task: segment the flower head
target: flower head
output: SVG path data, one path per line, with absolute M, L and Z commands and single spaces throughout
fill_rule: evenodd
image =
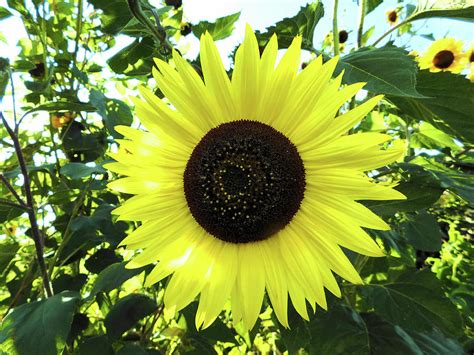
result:
M 394 9 L 386 12 L 386 15 L 387 21 L 390 25 L 394 26 L 398 22 L 399 18 L 399 11 L 398 9 Z
M 464 69 L 465 61 L 465 56 L 463 53 L 463 45 L 462 41 L 457 40 L 450 38 L 446 38 L 435 41 L 419 59 L 419 65 L 421 69 L 428 69 L 432 72 L 449 71 L 455 73 L 459 73 Z
M 260 313 L 266 290 L 278 320 L 288 327 L 287 307 L 289 298 L 300 315 L 308 320 L 307 303 L 327 309 L 325 288 L 338 297 L 341 293 L 333 272 L 353 283 L 362 283 L 361 278 L 340 247 L 370 256 L 384 256 L 383 251 L 363 228 L 388 229 L 388 224 L 356 200 L 380 200 L 403 199 L 403 195 L 389 185 L 375 183 L 363 173 L 390 163 L 403 156 L 403 144 L 389 144 L 390 136 L 377 133 L 346 134 L 380 101 L 381 96 L 374 97 L 354 109 L 336 117 L 340 107 L 363 87 L 363 83 L 341 87 L 342 74 L 331 80 L 338 58 L 323 64 L 321 56 L 299 72 L 301 37 L 296 37 L 281 60 L 277 63 L 278 42 L 274 34 L 260 55 L 256 36 L 248 26 L 244 42 L 237 51 L 232 78 L 228 77 L 214 42 L 208 32 L 201 37 L 201 59 L 204 82 L 190 64 L 175 51 L 173 55 L 174 66 L 158 59 L 153 74 L 160 89 L 172 105 L 168 105 L 146 88 L 140 88 L 142 99 L 135 99 L 136 111 L 147 131 L 122 126 L 116 129 L 127 138 L 120 142 L 123 149 L 110 155 L 118 162 L 108 164 L 106 168 L 125 176 L 108 184 L 114 190 L 135 195 L 113 212 L 121 219 L 143 222 L 121 243 L 130 249 L 140 250 L 127 265 L 131 268 L 157 263 L 147 277 L 146 285 L 150 286 L 171 275 L 164 297 L 166 308 L 179 311 L 200 295 L 195 325 L 200 329 L 213 323 L 230 298 L 233 322 L 250 330 Z

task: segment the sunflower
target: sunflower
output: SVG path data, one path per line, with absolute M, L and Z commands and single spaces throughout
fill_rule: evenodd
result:
M 423 55 L 419 57 L 419 65 L 421 69 L 428 69 L 432 72 L 449 71 L 455 73 L 459 73 L 464 69 L 465 63 L 465 57 L 463 54 L 463 45 L 462 41 L 451 38 L 444 38 L 434 42 Z
M 399 11 L 398 9 L 394 9 L 386 12 L 387 20 L 388 23 L 393 26 L 398 23 L 399 17 Z
M 337 296 L 341 296 L 333 271 L 352 283 L 361 284 L 362 280 L 340 247 L 370 256 L 384 256 L 383 252 L 363 228 L 390 229 L 384 221 L 355 200 L 380 200 L 403 199 L 403 195 L 388 185 L 374 183 L 363 173 L 394 161 L 403 155 L 403 144 L 389 146 L 390 136 L 377 133 L 344 134 L 377 105 L 382 96 L 373 97 L 358 107 L 335 118 L 340 107 L 363 87 L 363 83 L 349 85 L 340 90 L 342 74 L 331 80 L 338 58 L 323 64 L 320 56 L 299 73 L 301 37 L 296 37 L 277 66 L 278 38 L 273 36 L 260 56 L 258 43 L 252 30 L 247 26 L 245 40 L 237 51 L 231 81 L 227 75 L 216 47 L 208 32 L 201 37 L 201 60 L 204 82 L 187 61 L 173 51 L 174 66 L 157 59 L 154 73 L 157 84 L 169 101 L 169 105 L 145 88 L 139 88 L 143 99 L 134 99 L 137 114 L 147 131 L 121 126 L 116 129 L 127 138 L 120 141 L 121 148 L 110 156 L 117 161 L 106 165 L 108 169 L 125 176 L 108 184 L 113 190 L 134 195 L 113 212 L 121 219 L 141 222 L 140 226 L 122 241 L 127 248 L 141 251 L 127 264 L 130 269 L 158 262 L 147 276 L 145 286 L 150 286 L 170 275 L 164 297 L 165 307 L 171 311 L 179 311 L 200 295 L 195 322 L 198 329 L 209 327 L 230 299 L 233 323 L 251 329 L 260 313 L 266 290 L 277 318 L 284 326 L 288 326 L 287 308 L 288 296 L 301 316 L 308 320 L 307 301 L 315 310 L 316 304 L 327 309 L 324 287 Z

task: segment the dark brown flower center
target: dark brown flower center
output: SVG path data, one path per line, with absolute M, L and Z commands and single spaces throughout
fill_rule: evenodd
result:
M 391 11 L 388 15 L 388 17 L 389 21 L 393 23 L 397 21 L 398 15 L 396 11 L 394 10 L 395 11 Z
M 454 56 L 452 52 L 448 50 L 444 50 L 439 52 L 434 56 L 433 61 L 433 65 L 438 68 L 441 69 L 445 69 L 449 67 L 453 62 L 454 60 Z
M 469 60 L 472 64 L 474 61 L 474 50 L 472 50 L 469 57 Z
M 339 31 L 339 43 L 342 44 L 346 42 L 348 38 L 348 34 L 349 35 L 347 31 L 343 30 Z
M 256 121 L 241 120 L 223 124 L 209 131 L 195 147 L 187 164 L 184 174 L 184 190 L 189 209 L 195 220 L 210 234 L 224 241 L 234 243 L 247 243 L 266 239 L 285 227 L 297 212 L 304 196 L 305 186 L 305 171 L 302 159 L 293 143 L 284 135 L 270 126 Z

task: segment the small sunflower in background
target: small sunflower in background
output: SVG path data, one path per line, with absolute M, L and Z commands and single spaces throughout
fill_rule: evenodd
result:
M 459 73 L 465 68 L 465 56 L 463 53 L 463 45 L 462 41 L 451 38 L 443 38 L 432 43 L 432 44 L 423 55 L 419 57 L 419 67 L 422 69 L 428 69 L 432 72 L 449 71 L 455 73 Z
M 397 24 L 399 20 L 399 9 L 394 9 L 386 12 L 386 18 L 388 23 L 392 26 L 393 26 Z
M 51 120 L 51 124 L 54 128 L 58 129 L 65 126 L 66 125 L 77 116 L 76 113 L 70 112 L 65 112 L 67 113 L 62 113 L 52 114 L 50 118 Z
M 345 30 L 340 30 L 339 33 L 339 42 L 340 44 L 344 44 L 348 39 L 349 37 L 349 33 Z
M 200 59 L 204 81 L 187 61 L 173 51 L 173 66 L 157 58 L 153 74 L 159 87 L 171 105 L 156 96 L 148 89 L 140 87 L 142 99 L 134 99 L 138 116 L 148 131 L 121 126 L 116 129 L 125 137 L 118 152 L 110 154 L 116 161 L 105 166 L 112 171 L 125 176 L 108 184 L 112 190 L 135 195 L 112 212 L 122 220 L 140 221 L 141 225 L 120 243 L 138 252 L 127 265 L 131 269 L 157 263 L 147 277 L 145 285 L 150 286 L 171 275 L 164 294 L 165 307 L 173 312 L 183 309 L 199 295 L 199 304 L 195 320 L 198 330 L 210 326 L 230 299 L 233 322 L 251 330 L 259 315 L 266 290 L 277 319 L 288 328 L 288 296 L 300 315 L 308 320 L 307 303 L 314 311 L 317 305 L 327 309 L 325 288 L 340 298 L 341 292 L 332 272 L 357 285 L 363 282 L 341 247 L 369 256 L 385 256 L 379 246 L 363 228 L 387 230 L 390 226 L 357 200 L 393 200 L 406 198 L 391 185 L 376 183 L 363 173 L 388 164 L 404 156 L 404 144 L 399 141 L 390 144 L 390 136 L 373 132 L 348 135 L 348 131 L 368 114 L 383 96 L 375 96 L 354 109 L 336 117 L 341 106 L 355 95 L 365 84 L 361 83 L 341 87 L 342 74 L 331 80 L 339 58 L 323 63 L 321 56 L 299 71 L 302 37 L 296 37 L 277 65 L 278 44 L 276 34 L 272 37 L 260 55 L 258 42 L 252 30 L 247 26 L 245 40 L 237 51 L 231 80 L 227 74 L 213 40 L 208 33 L 201 37 Z

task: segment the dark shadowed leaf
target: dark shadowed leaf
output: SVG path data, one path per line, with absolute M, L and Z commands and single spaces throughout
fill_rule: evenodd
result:
M 367 327 L 370 341 L 370 354 L 374 354 L 395 355 L 404 354 L 423 355 L 423 353 L 411 336 L 406 333 L 401 327 L 393 325 L 385 321 L 373 313 L 369 313 L 361 315 Z
M 71 324 L 75 307 L 79 299 L 78 293 L 67 291 L 47 299 L 22 305 L 14 309 L 3 321 L 0 330 L 0 349 L 10 355 L 56 355 L 62 353 Z
M 139 320 L 152 313 L 156 310 L 157 306 L 156 302 L 147 296 L 140 294 L 131 294 L 122 298 L 114 305 L 112 307 L 105 318 L 104 323 L 107 330 L 107 333 L 110 339 L 117 339 L 126 331 L 134 326 Z
M 279 323 L 279 327 L 282 339 L 287 349 L 289 354 L 297 354 L 299 350 L 306 347 L 310 343 L 311 335 L 310 331 L 308 327 L 308 322 L 301 317 L 290 303 L 288 310 L 288 319 L 290 328 L 285 328 Z
M 442 333 L 435 330 L 425 332 L 418 332 L 408 331 L 408 333 L 417 344 L 421 350 L 424 355 L 461 355 L 465 354 L 465 352 L 460 344 L 455 340 L 447 337 Z
M 134 344 L 128 344 L 124 346 L 117 352 L 117 355 L 148 355 L 148 352 L 143 348 L 138 345 Z
M 90 104 L 86 103 L 79 102 L 63 101 L 59 101 L 55 102 L 50 102 L 36 106 L 36 107 L 27 112 L 30 113 L 40 111 L 46 111 L 51 112 L 60 111 L 83 112 L 94 112 L 96 111 L 95 107 Z
M 316 316 L 311 321 L 309 325 L 309 330 L 311 335 L 310 346 L 310 353 L 315 354 L 327 355 L 334 354 L 369 354 L 370 348 L 368 332 L 364 321 L 358 313 L 346 306 L 341 304 L 337 305 L 335 304 L 331 306 L 330 310 L 326 312 L 322 310 L 317 311 Z
M 368 82 L 364 89 L 374 93 L 379 93 L 405 97 L 422 97 L 415 87 L 416 81 L 417 65 L 411 56 L 408 56 L 406 51 L 400 48 L 393 46 L 387 46 L 380 48 L 362 48 L 347 55 L 341 58 L 335 73 L 338 74 L 345 69 L 343 80 L 344 84 L 350 84 L 360 82 Z
M 292 17 L 286 18 L 278 22 L 273 26 L 268 27 L 265 32 L 256 31 L 257 38 L 259 41 L 260 46 L 264 46 L 275 32 L 278 36 L 278 42 L 279 48 L 288 48 L 295 36 L 300 35 L 302 36 L 302 48 L 310 50 L 313 48 L 313 39 L 315 28 L 317 24 L 324 14 L 323 4 L 319 1 L 317 1 L 300 8 L 298 14 Z
M 125 263 L 115 263 L 102 270 L 98 276 L 91 292 L 91 297 L 95 296 L 98 292 L 108 292 L 118 287 L 127 280 L 134 276 L 139 274 L 146 269 L 145 268 L 133 269 L 125 269 Z
M 3 223 L 11 220 L 19 216 L 25 212 L 25 210 L 1 204 L 0 205 L 0 223 Z
M 78 351 L 78 355 L 115 355 L 112 347 L 107 336 L 103 335 L 104 336 L 94 336 L 86 338 L 79 344 Z
M 10 242 L 2 241 L 0 244 L 0 274 L 2 273 L 10 262 L 15 256 L 20 246 L 17 242 Z
M 199 38 L 208 31 L 212 36 L 215 41 L 223 39 L 229 37 L 232 33 L 235 27 L 235 22 L 240 18 L 240 12 L 239 12 L 223 17 L 219 18 L 214 22 L 202 21 L 196 24 L 192 25 L 192 30 L 196 37 Z
M 416 215 L 415 215 L 413 219 L 403 224 L 403 232 L 405 237 L 414 248 L 420 250 L 433 252 L 441 250 L 441 240 L 442 234 L 436 219 L 431 215 L 423 211 Z
M 363 292 L 372 300 L 375 310 L 379 316 L 392 323 L 400 326 L 407 330 L 420 331 L 429 331 L 433 328 L 437 328 L 449 334 L 458 334 L 462 329 L 462 323 L 460 315 L 452 302 L 445 296 L 438 279 L 428 270 L 415 272 L 411 271 L 403 274 L 394 281 L 386 284 L 374 284 L 363 286 Z
M 468 142 L 474 143 L 474 120 L 472 120 L 472 109 L 474 106 L 474 85 L 468 80 L 462 76 L 453 74 L 446 72 L 432 73 L 427 70 L 419 71 L 417 76 L 416 87 L 419 93 L 425 96 L 425 98 L 392 97 L 388 97 L 393 103 L 405 113 L 417 120 L 426 120 L 434 126 L 447 133 L 455 136 Z
M 107 267 L 112 264 L 121 262 L 122 258 L 118 256 L 112 249 L 99 249 L 91 256 L 85 261 L 84 265 L 87 270 L 93 273 L 98 274 Z

